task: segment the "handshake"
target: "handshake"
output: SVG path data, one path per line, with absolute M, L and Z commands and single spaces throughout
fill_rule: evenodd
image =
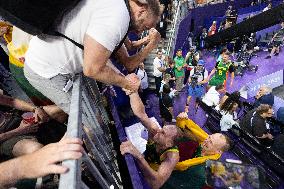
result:
M 136 93 L 139 89 L 141 82 L 139 78 L 136 74 L 132 73 L 133 74 L 126 75 L 125 78 L 126 79 L 128 84 L 127 84 L 125 88 L 123 88 L 123 91 L 125 91 L 126 95 L 131 95 L 132 93 Z

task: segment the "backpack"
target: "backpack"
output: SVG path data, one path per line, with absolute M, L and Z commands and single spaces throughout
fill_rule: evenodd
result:
M 30 34 L 35 35 L 45 34 L 62 37 L 68 40 L 78 47 L 84 50 L 84 45 L 80 44 L 59 32 L 55 31 L 56 26 L 61 20 L 64 15 L 78 5 L 81 0 L 7 0 L 0 0 L 0 16 L 4 18 L 7 21 L 26 32 Z M 121 47 L 127 35 L 127 33 L 119 44 L 114 51 L 115 52 Z M 129 11 L 129 5 L 127 0 L 125 0 L 128 9 Z

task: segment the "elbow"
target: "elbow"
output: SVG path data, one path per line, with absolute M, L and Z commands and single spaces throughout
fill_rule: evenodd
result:
M 84 66 L 83 69 L 83 73 L 86 77 L 90 77 L 96 79 L 97 79 L 97 77 L 101 71 L 101 68 L 93 66 L 94 67 L 88 66 Z

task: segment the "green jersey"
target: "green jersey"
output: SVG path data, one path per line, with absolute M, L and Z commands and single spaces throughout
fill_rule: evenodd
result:
M 181 57 L 176 56 L 174 59 L 175 65 L 175 70 L 174 68 L 175 72 L 175 76 L 178 77 L 184 77 L 185 72 L 183 66 L 185 65 L 185 61 L 184 63 L 185 59 L 181 56 Z
M 223 84 L 226 79 L 226 76 L 228 71 L 233 72 L 234 72 L 234 68 L 232 64 L 230 62 L 225 64 L 221 61 L 219 63 L 218 61 L 215 67 L 216 71 L 214 76 L 213 76 L 209 82 L 209 85 L 213 86 L 217 86 L 218 85 Z

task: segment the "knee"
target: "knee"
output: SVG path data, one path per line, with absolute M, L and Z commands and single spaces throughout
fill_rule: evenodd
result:
M 15 144 L 13 148 L 12 154 L 16 157 L 23 155 L 32 153 L 38 150 L 44 146 L 38 142 L 34 139 L 24 139 L 20 141 Z

